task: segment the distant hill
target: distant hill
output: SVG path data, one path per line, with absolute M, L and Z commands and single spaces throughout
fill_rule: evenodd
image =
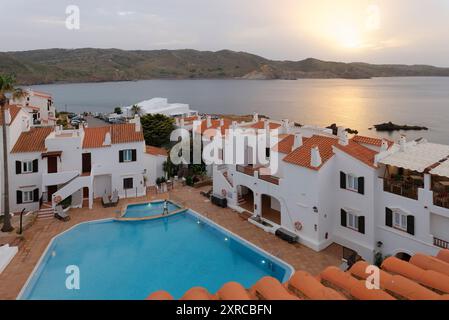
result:
M 190 50 L 154 50 L 146 51 L 138 50 L 128 51 L 116 49 L 106 49 L 85 48 L 81 49 L 50 49 L 15 52 L 0 52 L 0 73 L 14 73 L 19 83 L 25 85 L 64 82 L 94 82 L 151 79 L 225 79 L 232 78 L 255 79 L 288 79 L 311 78 L 331 78 L 362 79 L 374 77 L 419 76 L 449 76 L 449 68 L 441 68 L 423 65 L 376 65 L 364 63 L 344 63 L 323 61 L 311 58 L 299 61 L 279 61 L 269 60 L 259 56 L 243 52 L 237 52 L 225 50 L 215 52 Z

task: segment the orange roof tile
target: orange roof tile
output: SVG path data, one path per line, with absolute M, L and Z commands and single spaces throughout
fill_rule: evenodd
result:
M 382 145 L 382 140 L 383 140 L 387 141 L 388 145 L 388 147 L 391 147 L 394 143 L 393 141 L 386 139 L 375 138 L 371 137 L 356 135 L 351 140 L 358 143 L 371 145 L 379 147 Z
M 436 258 L 441 260 L 447 263 L 449 263 L 449 249 L 441 249 L 436 256 Z
M 45 142 L 46 137 L 53 131 L 53 127 L 35 127 L 37 128 L 32 128 L 27 132 L 22 132 L 12 150 L 11 153 L 39 152 L 43 152 L 46 151 Z
M 290 135 L 287 135 L 278 142 L 273 148 L 273 150 L 278 152 L 281 153 L 287 154 L 291 152 L 294 142 L 294 135 L 288 134 Z
M 251 128 L 258 129 L 264 129 L 265 127 L 265 122 L 264 120 L 262 120 L 252 125 L 251 124 Z M 272 130 L 276 129 L 280 127 L 281 127 L 281 125 L 277 123 L 271 122 L 269 120 L 265 120 L 268 121 L 269 121 L 269 129 Z
M 20 111 L 21 107 L 20 107 L 16 105 L 7 105 L 5 109 L 5 112 L 9 109 L 11 117 L 11 123 L 14 121 L 17 115 Z M 3 115 L 1 111 L 0 114 L 0 125 L 3 125 Z
M 300 166 L 315 170 L 319 170 L 334 154 L 333 151 L 332 146 L 338 144 L 338 139 L 333 137 L 328 137 L 315 135 L 310 138 L 305 140 L 302 146 L 296 149 L 285 157 L 284 156 L 283 161 Z M 311 167 L 311 149 L 316 146 L 319 148 L 320 155 L 322 160 L 322 164 L 318 167 Z
M 112 142 L 113 144 L 133 142 L 144 141 L 144 138 L 143 131 L 136 132 L 134 123 L 127 123 L 125 124 L 120 124 L 112 125 L 111 128 L 111 134 Z
M 419 283 L 425 286 L 439 291 L 440 292 L 449 293 L 449 276 L 440 273 L 432 270 L 425 270 L 414 265 L 410 263 L 399 259 L 395 257 L 389 257 L 383 261 L 382 265 L 382 269 L 394 274 L 399 274 L 403 276 Z
M 85 128 L 84 131 L 83 147 L 84 149 L 93 148 L 98 148 L 105 147 L 107 146 L 103 145 L 105 138 L 106 133 L 111 131 L 110 130 L 110 126 L 103 126 L 105 127 Z
M 167 150 L 163 148 L 153 147 L 155 146 L 148 146 L 147 144 L 146 149 L 146 153 L 153 155 L 156 155 L 167 156 L 168 154 Z
M 226 130 L 227 129 L 231 126 L 232 122 L 231 120 L 227 119 L 223 119 L 223 126 L 220 126 L 220 119 L 212 119 L 211 122 L 211 126 L 209 127 L 207 127 L 207 120 L 202 120 L 201 124 L 199 128 L 200 132 L 203 134 L 206 130 L 211 129 L 216 129 L 221 128 L 221 134 L 224 135 Z
M 240 284 L 236 282 L 228 282 L 219 289 L 217 293 L 218 297 L 222 300 L 251 300 L 250 296 L 244 287 Z
M 325 269 L 320 275 L 321 279 L 330 284 L 342 290 L 349 296 L 359 300 L 395 300 L 392 296 L 385 292 L 381 290 L 373 290 L 366 288 L 365 281 L 358 280 L 349 274 L 342 271 L 336 267 L 332 266 Z
M 319 280 L 308 273 L 300 270 L 296 271 L 289 281 L 288 288 L 296 294 L 303 296 L 308 299 L 315 300 L 347 300 L 344 296 L 336 291 L 321 284 Z
M 269 276 L 265 276 L 258 281 L 252 288 L 252 290 L 256 296 L 261 298 L 265 300 L 299 300 L 299 298 L 289 293 L 285 288 L 278 280 L 274 278 Z
M 146 299 L 147 300 L 173 300 L 173 296 L 167 292 L 166 291 L 160 290 L 161 291 L 157 291 L 149 295 Z
M 210 300 L 214 299 L 214 296 L 208 292 L 205 288 L 199 287 L 196 287 L 189 289 L 183 296 L 180 300 Z
M 103 144 L 105 137 L 106 133 L 110 131 L 111 137 L 111 143 L 114 144 L 134 142 L 144 141 L 144 138 L 142 130 L 138 132 L 135 131 L 135 123 L 127 123 L 125 124 L 117 124 L 110 126 L 99 127 L 89 128 L 84 128 L 85 132 L 83 142 L 83 148 L 98 148 L 105 147 Z
M 421 300 L 431 299 L 430 300 L 440 299 L 441 296 L 434 292 L 420 285 L 412 280 L 400 275 L 392 275 L 383 270 L 380 270 L 380 287 L 400 299 Z M 366 268 L 370 265 L 362 260 L 353 265 L 349 271 L 350 273 L 359 278 L 363 279 L 367 279 L 370 274 L 366 273 Z M 400 260 L 406 264 L 407 262 Z
M 419 253 L 418 253 L 411 257 L 410 262 L 412 264 L 416 266 L 425 270 L 432 270 L 445 275 L 449 277 L 449 263 L 447 263 L 434 257 L 429 256 Z
M 335 144 L 335 147 L 339 149 L 357 159 L 369 166 L 375 168 L 374 159 L 377 152 L 350 140 L 346 146 L 339 144 L 340 143 Z

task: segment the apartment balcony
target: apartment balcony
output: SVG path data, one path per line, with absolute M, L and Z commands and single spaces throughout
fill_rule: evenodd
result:
M 257 171 L 258 171 L 259 168 L 252 165 L 236 165 L 236 171 L 242 173 L 246 174 L 250 176 L 254 176 L 254 172 Z
M 434 191 L 433 194 L 433 202 L 435 206 L 443 207 L 444 208 L 449 209 L 449 192 L 438 192 Z
M 255 172 L 257 171 L 259 173 L 258 178 L 265 181 L 275 185 L 279 185 L 279 182 L 280 178 L 273 175 L 262 174 L 260 170 L 265 168 L 263 166 L 243 165 L 236 165 L 236 171 L 253 177 Z
M 449 249 L 449 241 L 448 241 L 434 237 L 433 240 L 433 244 L 438 247 L 445 249 Z
M 404 178 L 383 178 L 384 191 L 405 197 L 411 199 L 418 200 L 418 189 L 424 187 L 423 181 L 419 177 L 415 177 L 411 178 L 408 177 Z
M 279 182 L 280 178 L 272 175 L 260 175 L 259 178 L 260 179 L 276 185 L 279 185 Z

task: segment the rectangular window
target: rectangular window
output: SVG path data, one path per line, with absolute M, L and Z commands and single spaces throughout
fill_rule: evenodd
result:
M 347 225 L 348 227 L 358 231 L 358 216 L 355 215 L 351 213 L 347 213 Z
M 347 174 L 347 181 L 346 186 L 347 184 L 347 189 L 355 191 L 358 191 L 358 177 L 355 176 L 351 174 Z
M 393 226 L 398 229 L 405 231 L 407 231 L 407 215 L 399 212 L 394 212 L 394 217 Z
M 33 191 L 23 191 L 23 203 L 26 203 L 33 202 L 34 198 L 33 197 Z
M 130 149 L 126 150 L 123 150 L 123 160 L 124 162 L 128 162 L 132 161 L 132 150 Z
M 133 178 L 126 178 L 124 179 L 123 180 L 123 188 L 126 189 L 132 189 L 133 187 Z
M 33 161 L 24 161 L 23 164 L 23 173 L 29 173 L 33 172 Z

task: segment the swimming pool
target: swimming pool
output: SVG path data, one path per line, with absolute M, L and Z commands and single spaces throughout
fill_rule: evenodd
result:
M 157 200 L 159 201 L 146 202 L 148 203 L 131 204 L 126 207 L 125 213 L 122 217 L 129 218 L 142 218 L 160 215 L 163 214 L 164 204 L 164 200 Z M 167 208 L 169 213 L 177 210 L 181 208 L 179 206 L 167 200 Z
M 191 210 L 188 210 L 175 215 L 151 220 L 126 222 L 109 219 L 83 223 L 78 225 L 54 238 L 19 295 L 20 299 L 143 299 L 153 292 L 162 289 L 171 293 L 176 298 L 180 298 L 190 287 L 202 286 L 215 293 L 226 281 L 238 281 L 246 287 L 250 287 L 263 276 L 270 275 L 284 282 L 291 276 L 293 269 L 288 265 Z M 79 268 L 80 289 L 70 290 L 66 289 L 66 268 L 71 265 Z

